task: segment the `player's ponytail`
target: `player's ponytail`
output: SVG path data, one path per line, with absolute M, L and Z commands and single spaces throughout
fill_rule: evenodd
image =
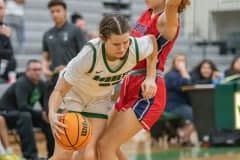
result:
M 178 12 L 180 13 L 184 11 L 185 10 L 187 6 L 191 4 L 191 1 L 189 0 L 182 0 L 178 8 Z
M 124 16 L 118 15 L 108 15 L 110 16 L 105 16 L 101 21 L 99 27 L 99 32 L 102 37 L 102 38 L 106 39 L 110 37 L 112 35 L 110 34 L 115 34 L 120 35 L 126 33 L 130 31 L 130 25 L 129 25 L 127 20 Z

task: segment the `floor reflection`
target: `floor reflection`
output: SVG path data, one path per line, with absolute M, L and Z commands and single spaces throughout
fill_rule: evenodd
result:
M 178 145 L 173 143 L 171 144 L 168 143 L 164 140 L 159 141 L 157 144 L 152 145 L 150 138 L 146 133 L 142 132 L 135 137 L 121 148 L 128 154 L 129 160 L 240 160 L 240 145 L 239 147 L 217 148 L 210 148 L 190 147 L 182 147 Z

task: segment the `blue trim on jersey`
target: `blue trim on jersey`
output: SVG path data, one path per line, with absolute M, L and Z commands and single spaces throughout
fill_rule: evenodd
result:
M 165 39 L 162 35 L 159 35 L 157 38 L 158 52 L 158 62 L 156 66 L 157 66 L 158 69 L 160 62 L 160 60 L 159 59 L 162 52 L 162 51 L 167 44 L 168 44 L 169 40 Z
M 142 93 L 141 88 L 139 92 L 139 97 L 137 101 L 135 103 L 132 108 L 136 116 L 139 121 L 143 120 L 145 116 L 148 112 L 154 102 L 155 98 L 156 97 L 154 97 L 150 99 L 144 99 L 141 93 Z M 161 78 L 157 76 L 156 75 L 155 81 L 157 85 L 158 78 Z
M 138 99 L 133 107 L 133 111 L 134 111 L 136 116 L 139 121 L 143 120 L 145 116 L 148 112 L 151 107 L 151 106 L 153 103 L 154 102 L 154 98 L 149 99 L 145 99 L 141 96 L 139 99 L 139 101 Z

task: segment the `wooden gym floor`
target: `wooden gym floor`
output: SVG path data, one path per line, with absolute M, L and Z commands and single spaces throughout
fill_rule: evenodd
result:
M 210 148 L 206 149 L 198 148 L 184 148 L 180 146 L 176 145 L 170 145 L 165 143 L 165 145 L 163 142 L 156 145 L 152 146 L 149 138 L 144 138 L 139 140 L 133 139 L 123 146 L 122 148 L 129 158 L 129 160 L 240 160 L 240 146 L 238 147 L 231 148 L 227 147 L 223 148 Z M 37 145 L 40 157 L 45 157 L 46 155 L 45 141 L 44 137 L 41 133 L 37 133 L 36 136 L 37 141 Z M 21 151 L 17 141 L 16 143 L 16 139 L 14 136 L 10 136 L 10 141 L 14 151 L 16 153 L 21 156 Z

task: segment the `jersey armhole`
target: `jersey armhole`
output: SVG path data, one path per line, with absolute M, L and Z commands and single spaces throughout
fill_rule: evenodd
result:
M 97 54 L 96 56 L 97 52 L 96 54 L 96 49 L 92 43 L 90 42 L 86 43 L 86 45 L 88 45 L 92 48 L 93 52 L 93 59 L 91 67 L 88 71 L 88 73 L 91 73 L 94 69 L 96 62 L 96 58 Z
M 134 42 L 135 46 L 136 58 L 136 63 L 140 62 L 139 61 L 139 47 L 137 41 L 135 37 L 133 37 Z

